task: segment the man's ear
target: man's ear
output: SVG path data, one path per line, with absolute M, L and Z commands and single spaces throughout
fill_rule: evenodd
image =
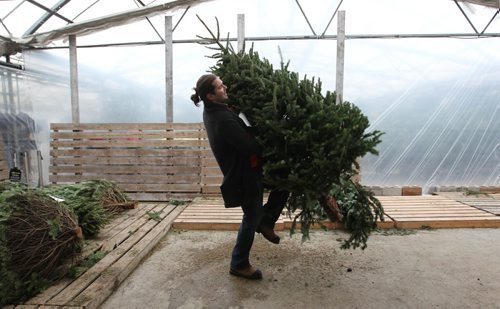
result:
M 207 93 L 206 97 L 208 101 L 213 101 L 213 100 L 215 96 L 213 93 Z

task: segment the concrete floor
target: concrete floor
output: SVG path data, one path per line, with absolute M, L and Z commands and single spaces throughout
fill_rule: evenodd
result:
M 291 237 L 285 232 L 281 232 L 282 244 L 274 245 L 264 240 L 261 235 L 257 235 L 250 261 L 264 272 L 264 280 L 255 282 L 233 277 L 228 274 L 230 252 L 237 232 L 207 231 L 188 231 L 172 230 L 134 272 L 125 280 L 102 306 L 103 309 L 120 308 L 319 308 L 500 308 L 500 229 L 445 229 L 440 230 L 389 230 L 374 234 L 370 237 L 367 250 L 341 250 L 339 240 L 347 236 L 341 231 L 316 231 L 311 234 L 311 240 L 302 243 L 300 234 Z

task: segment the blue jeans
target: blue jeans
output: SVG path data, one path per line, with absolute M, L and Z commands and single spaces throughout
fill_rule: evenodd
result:
M 274 229 L 275 225 L 281 214 L 287 202 L 290 192 L 285 190 L 272 190 L 269 195 L 267 202 L 263 207 L 263 216 L 261 220 L 260 225 L 267 228 Z
M 242 206 L 243 216 L 238 233 L 235 245 L 232 252 L 232 257 L 230 265 L 232 269 L 244 269 L 250 266 L 249 258 L 251 247 L 252 247 L 256 230 L 261 220 L 263 209 L 262 205 L 263 201 L 263 190 L 261 182 L 257 181 L 254 188 L 253 193 L 249 193 Z

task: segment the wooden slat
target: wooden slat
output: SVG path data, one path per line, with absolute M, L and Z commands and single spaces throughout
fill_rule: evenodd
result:
M 50 130 L 118 130 L 163 130 L 167 129 L 186 130 L 198 130 L 203 128 L 203 123 L 50 123 Z
M 169 139 L 188 139 L 201 140 L 199 131 L 164 131 L 124 130 L 118 131 L 87 131 L 71 132 L 73 131 L 53 132 L 49 135 L 51 139 L 63 140 L 67 139 L 68 140 L 121 140 L 127 141 L 138 140 L 152 140 L 156 139 L 160 140 Z
M 50 153 L 51 157 L 65 157 L 63 156 L 76 157 L 88 156 L 97 157 L 132 157 L 130 156 L 143 157 L 149 156 L 156 157 L 198 157 L 202 155 L 202 151 L 197 147 L 192 148 L 183 149 L 169 148 L 160 148 L 152 149 L 146 148 L 124 149 L 51 149 Z
M 201 182 L 203 185 L 207 185 L 220 186 L 222 182 L 223 178 L 221 174 L 220 176 L 210 177 L 202 177 Z
M 177 200 L 181 200 L 192 199 L 200 195 L 200 190 L 190 192 L 127 192 L 127 195 L 132 199 L 140 201 L 167 201 L 171 199 Z
M 202 175 L 207 176 L 218 175 L 222 175 L 222 173 L 218 165 L 214 165 L 216 166 L 212 166 L 208 167 L 204 166 L 201 168 L 201 171 Z
M 200 188 L 198 184 L 179 184 L 175 183 L 173 184 L 122 184 L 121 187 L 126 191 L 154 192 L 199 192 Z
M 204 194 L 219 194 L 221 193 L 219 185 L 215 186 L 209 186 L 205 185 L 201 187 L 201 192 Z
M 203 157 L 202 160 L 202 166 L 207 167 L 218 167 L 218 164 L 215 158 L 216 157 L 210 156 L 212 157 Z
M 97 174 L 76 175 L 72 174 L 64 175 L 60 174 L 58 175 L 49 175 L 49 181 L 52 183 L 75 183 L 99 179 L 104 179 L 115 182 L 118 186 L 122 188 L 122 184 L 137 184 L 139 183 L 144 185 L 151 184 L 158 188 L 159 185 L 186 184 L 190 184 L 197 187 L 197 191 L 201 191 L 199 184 L 199 176 L 190 174 L 182 175 L 123 175 L 101 174 Z M 168 187 L 164 187 L 165 190 Z
M 52 173 L 83 173 L 106 174 L 142 174 L 146 175 L 153 174 L 193 174 L 200 175 L 200 168 L 197 166 L 159 166 L 137 165 L 132 165 L 128 166 L 118 165 L 94 166 L 82 165 L 69 166 L 65 165 L 52 167 Z
M 209 142 L 202 140 L 195 140 L 177 139 L 175 140 L 83 140 L 79 141 L 73 140 L 52 140 L 49 145 L 53 148 L 73 148 L 77 147 L 82 148 L 125 148 L 148 147 L 207 147 Z
M 105 165 L 142 165 L 165 166 L 186 166 L 184 165 L 193 166 L 200 166 L 200 157 L 190 157 L 156 156 L 152 157 L 150 156 L 146 157 L 131 155 L 129 156 L 94 156 L 60 157 L 55 157 L 51 160 L 51 164 L 60 165 L 73 165 L 77 164 L 88 165 L 98 165 L 96 166 Z

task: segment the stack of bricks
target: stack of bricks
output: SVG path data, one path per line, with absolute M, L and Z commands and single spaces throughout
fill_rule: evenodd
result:
M 365 186 L 365 188 L 371 191 L 377 196 L 418 196 L 422 195 L 422 188 L 418 186 L 390 186 L 386 187 L 374 186 Z

